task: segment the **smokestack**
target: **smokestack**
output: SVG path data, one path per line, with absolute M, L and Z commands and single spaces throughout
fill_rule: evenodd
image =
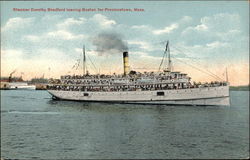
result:
M 128 75 L 129 73 L 129 63 L 128 52 L 123 52 L 123 57 L 124 71 L 124 75 Z

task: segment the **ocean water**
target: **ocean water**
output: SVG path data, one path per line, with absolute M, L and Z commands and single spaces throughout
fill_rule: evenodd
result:
M 172 159 L 189 158 L 203 158 L 210 159 L 214 158 L 233 159 L 245 158 L 249 157 L 249 91 L 231 91 L 231 106 L 182 106 L 148 105 L 110 104 L 96 103 L 90 103 L 63 101 L 52 101 L 50 95 L 45 91 L 25 91 L 5 90 L 1 92 L 1 158 L 12 159 L 97 159 L 121 158 L 126 159 L 137 158 L 135 159 L 164 158 Z

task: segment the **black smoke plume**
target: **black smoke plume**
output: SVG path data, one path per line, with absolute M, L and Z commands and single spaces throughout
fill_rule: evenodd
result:
M 128 50 L 127 43 L 122 39 L 122 35 L 116 33 L 102 32 L 104 33 L 100 33 L 94 37 L 93 36 L 92 43 L 95 47 L 96 45 L 96 51 L 100 54 L 98 55 L 111 54 L 121 54 L 123 52 Z

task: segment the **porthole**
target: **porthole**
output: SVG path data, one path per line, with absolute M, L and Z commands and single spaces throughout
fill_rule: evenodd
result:
M 164 92 L 157 92 L 157 96 L 164 96 Z

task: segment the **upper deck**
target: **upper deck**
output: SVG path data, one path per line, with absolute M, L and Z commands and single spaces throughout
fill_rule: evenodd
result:
M 71 76 L 69 75 L 61 76 L 60 83 L 65 84 L 74 84 L 90 86 L 91 85 L 123 85 L 148 84 L 152 84 L 173 83 L 189 83 L 191 79 L 191 78 L 187 76 L 187 74 L 182 73 L 178 72 L 164 73 L 157 73 L 149 72 L 151 73 L 137 74 L 130 74 L 125 76 L 123 75 L 83 75 L 85 76 L 75 75 Z

